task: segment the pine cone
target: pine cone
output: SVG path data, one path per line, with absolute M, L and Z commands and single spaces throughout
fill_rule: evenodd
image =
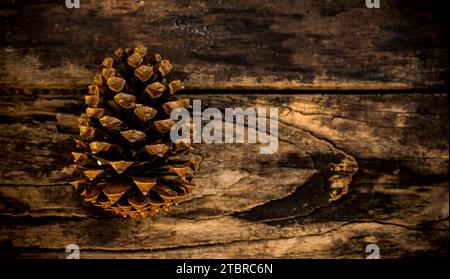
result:
M 170 140 L 170 129 L 175 123 L 170 117 L 170 112 L 176 108 L 190 108 L 189 99 L 175 99 L 174 93 L 183 88 L 179 80 L 167 82 L 166 78 L 172 69 L 170 61 L 161 58 L 159 54 L 150 55 L 142 44 L 132 49 L 116 49 L 116 59 L 107 56 L 103 61 L 101 73 L 95 74 L 95 84 L 89 85 L 89 93 L 85 96 L 86 112 L 79 117 L 80 136 L 76 140 L 76 150 L 72 152 L 77 169 L 79 178 L 71 183 L 87 201 L 126 217 L 151 216 L 161 213 L 190 193 L 194 185 L 191 180 L 198 169 L 198 162 L 190 159 L 191 145 L 182 142 L 174 143 Z

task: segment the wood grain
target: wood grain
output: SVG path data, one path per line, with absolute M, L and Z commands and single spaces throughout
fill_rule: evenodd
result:
M 256 146 L 243 144 L 223 145 L 197 144 L 195 153 L 201 160 L 201 171 L 197 180 L 198 186 L 190 198 L 157 219 L 134 220 L 119 218 L 82 203 L 80 197 L 67 183 L 71 173 L 71 141 L 76 132 L 76 116 L 82 111 L 81 96 L 85 90 L 42 90 L 4 89 L 0 91 L 0 102 L 5 106 L 0 113 L 0 143 L 3 149 L 0 171 L 0 257 L 63 258 L 66 244 L 78 243 L 83 258 L 246 258 L 365 258 L 364 247 L 370 243 L 378 243 L 383 258 L 429 256 L 444 257 L 448 256 L 448 149 L 448 97 L 446 93 L 408 94 L 275 94 L 271 92 L 243 95 L 238 92 L 217 91 L 206 94 L 190 94 L 192 98 L 201 100 L 204 106 L 221 108 L 241 106 L 279 107 L 279 154 L 260 156 Z M 337 174 L 351 179 L 351 183 L 337 200 L 330 201 L 330 177 Z M 357 165 L 357 172 L 337 173 L 330 169 L 330 164 L 339 164 L 346 159 Z
M 222 259 L 251 258 L 277 258 L 281 259 L 296 258 L 315 259 L 320 258 L 331 259 L 361 259 L 367 256 L 363 248 L 367 245 L 375 242 L 381 245 L 381 258 L 410 258 L 423 256 L 428 257 L 448 257 L 447 243 L 444 239 L 448 236 L 448 223 L 440 227 L 432 229 L 425 233 L 417 229 L 388 224 L 368 222 L 358 222 L 356 223 L 343 223 L 335 225 L 329 225 L 328 230 L 318 230 L 298 236 L 279 237 L 273 234 L 267 239 L 253 237 L 249 240 L 235 241 L 228 243 L 219 243 L 151 250 L 143 249 L 117 251 L 104 249 L 90 249 L 81 247 L 81 258 L 86 259 L 104 258 L 109 259 L 122 259 L 126 258 L 139 259 L 161 259 L 186 258 L 203 259 L 218 258 Z M 11 257 L 36 258 L 61 258 L 65 256 L 63 249 L 45 249 L 28 248 L 16 250 L 7 254 Z
M 362 1 L 347 0 L 325 1 L 308 0 L 302 1 L 285 0 L 281 1 L 249 0 L 241 1 L 128 1 L 110 0 L 104 1 L 84 0 L 80 9 L 67 9 L 62 1 L 41 0 L 37 1 L 3 1 L 0 5 L 0 62 L 0 83 L 1 87 L 28 88 L 82 87 L 91 81 L 95 60 L 112 53 L 115 48 L 129 46 L 140 42 L 175 62 L 176 74 L 192 89 L 210 88 L 335 89 L 379 89 L 444 88 L 448 86 L 448 29 L 444 9 L 435 1 L 394 0 L 383 3 L 381 9 L 367 9 Z

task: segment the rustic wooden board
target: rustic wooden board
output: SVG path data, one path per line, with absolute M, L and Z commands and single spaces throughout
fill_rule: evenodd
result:
M 209 258 L 253 257 L 264 258 L 362 258 L 366 256 L 364 249 L 368 243 L 378 243 L 382 257 L 448 256 L 448 155 L 448 97 L 447 93 L 373 94 L 281 94 L 274 92 L 245 95 L 222 91 L 191 95 L 193 99 L 201 99 L 204 106 L 221 108 L 241 106 L 278 107 L 280 116 L 280 144 L 278 154 L 261 156 L 256 146 L 240 144 L 230 145 L 197 144 L 195 153 L 202 161 L 196 189 L 190 198 L 157 219 L 133 220 L 116 217 L 83 203 L 78 195 L 67 183 L 72 171 L 70 154 L 71 140 L 76 133 L 76 115 L 82 111 L 81 93 L 86 90 L 43 90 L 3 89 L 0 93 L 0 102 L 3 106 L 0 116 L 0 143 L 3 149 L 0 171 L 0 257 L 41 257 L 64 258 L 64 247 L 72 242 L 80 245 L 82 257 L 135 258 Z M 337 174 L 329 166 L 346 160 L 357 166 L 358 171 L 340 174 L 349 181 L 348 192 L 342 191 L 335 201 L 330 201 L 330 177 Z
M 176 72 L 190 88 L 247 88 L 302 89 L 306 88 L 349 89 L 391 89 L 448 87 L 448 30 L 445 9 L 435 1 L 392 0 L 383 2 L 381 9 L 367 9 L 362 1 L 350 0 L 318 1 L 314 0 L 298 1 L 291 0 L 275 1 L 254 0 L 234 1 L 195 1 L 155 0 L 149 1 L 83 0 L 80 9 L 67 9 L 62 1 L 6 1 L 0 3 L 0 85 L 4 87 L 53 87 L 84 86 L 92 80 L 93 62 L 117 48 L 133 45 L 140 42 L 174 61 Z
M 275 235 L 270 235 L 265 239 L 254 236 L 247 240 L 239 240 L 228 243 L 199 244 L 190 246 L 151 250 L 141 249 L 121 251 L 94 249 L 81 249 L 81 258 L 88 259 L 93 258 L 122 259 L 126 258 L 139 259 L 194 258 L 199 259 L 219 258 L 223 259 L 232 258 L 303 258 L 307 259 L 326 258 L 338 259 L 345 258 L 361 259 L 367 256 L 364 250 L 365 245 L 376 242 L 381 246 L 381 257 L 387 258 L 428 256 L 443 257 L 448 257 L 448 240 L 448 226 L 429 229 L 427 233 L 415 228 L 403 227 L 397 225 L 369 222 L 350 223 L 329 224 L 327 230 L 317 230 L 317 225 L 313 230 L 301 235 L 279 237 Z M 62 258 L 66 255 L 62 249 L 47 249 L 27 248 L 14 251 L 9 256 L 19 256 L 27 258 Z M 300 230 L 307 230 L 304 225 Z M 220 230 L 223 226 L 214 228 Z

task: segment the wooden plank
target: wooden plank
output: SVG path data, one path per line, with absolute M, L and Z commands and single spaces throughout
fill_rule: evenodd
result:
M 280 143 L 278 154 L 271 156 L 259 156 L 258 145 L 242 144 L 222 144 L 214 145 L 202 144 L 197 146 L 196 153 L 201 160 L 202 167 L 196 182 L 203 187 L 197 194 L 203 199 L 190 202 L 196 208 L 201 203 L 202 214 L 207 216 L 220 214 L 224 215 L 245 210 L 268 201 L 286 196 L 295 191 L 298 186 L 303 184 L 319 171 L 331 177 L 330 168 L 333 164 L 339 164 L 345 160 L 350 163 L 355 161 L 352 157 L 333 147 L 325 141 L 316 138 L 306 132 L 292 130 L 285 125 L 286 140 Z M 5 112 L 8 123 L 4 123 L 3 136 L 6 147 L 13 152 L 4 156 L 11 159 L 4 162 L 1 182 L 11 190 L 9 198 L 17 194 L 17 199 L 24 195 L 14 191 L 17 185 L 53 185 L 46 189 L 29 187 L 28 190 L 47 198 L 63 195 L 64 191 L 51 191 L 56 186 L 67 183 L 73 170 L 70 166 L 71 161 L 70 152 L 73 145 L 71 138 L 75 135 L 77 127 L 75 114 L 56 112 L 55 107 L 59 103 L 59 109 L 63 109 L 78 96 L 64 93 L 65 99 L 60 99 L 51 93 L 46 97 L 39 97 L 37 102 L 16 102 L 15 100 L 5 101 L 9 108 Z M 322 199 L 310 204 L 305 210 L 328 200 L 333 191 L 330 185 L 324 185 Z M 44 117 L 44 123 L 37 123 L 31 126 L 23 123 L 28 119 L 52 114 L 57 116 L 50 120 Z M 42 204 L 27 204 L 31 211 L 15 212 L 22 214 L 33 214 L 33 208 L 38 208 L 44 214 Z M 299 144 L 303 144 L 304 148 L 300 149 L 289 140 L 294 134 Z M 69 206 L 63 210 L 77 215 Z M 55 212 L 55 204 L 50 201 L 51 212 Z M 350 178 L 353 173 L 349 172 L 340 176 Z M 314 158 L 316 154 L 323 156 L 320 161 Z M 14 147 L 27 147 L 19 151 Z M 17 131 L 21 131 L 21 136 L 16 136 Z M 14 98 L 21 98 L 18 94 L 14 94 Z M 45 104 L 49 99 L 52 104 Z M 214 203 L 214 208 L 208 207 Z M 222 110 L 226 103 L 222 103 Z M 258 186 L 258 191 L 253 190 Z
M 192 94 L 192 98 L 201 100 L 204 107 L 220 108 L 242 106 L 279 107 L 279 154 L 260 156 L 255 145 L 197 145 L 195 153 L 202 161 L 197 187 L 190 198 L 155 220 L 130 220 L 109 215 L 99 209 L 83 205 L 79 196 L 66 183 L 71 174 L 70 141 L 76 133 L 76 115 L 81 112 L 81 90 L 0 90 L 0 101 L 5 107 L 0 113 L 0 142 L 3 148 L 3 160 L 0 169 L 0 257 L 64 257 L 64 247 L 73 242 L 81 246 L 83 258 L 109 257 L 118 258 L 266 257 L 365 258 L 364 247 L 369 243 L 379 243 L 383 257 L 442 256 L 447 251 L 444 245 L 448 239 L 448 120 L 447 93 L 409 94 L 236 94 L 232 92 L 217 92 L 209 94 Z M 330 203 L 330 164 L 345 160 L 352 160 L 358 164 L 358 172 L 349 174 L 352 179 L 347 194 Z
M 344 223 L 338 226 L 331 226 L 328 230 L 299 236 L 285 237 L 277 237 L 273 239 L 255 239 L 225 243 L 199 245 L 192 247 L 182 247 L 166 249 L 144 250 L 146 249 L 117 251 L 111 250 L 99 250 L 87 249 L 81 246 L 80 257 L 84 259 L 122 259 L 126 258 L 139 259 L 157 259 L 190 258 L 199 259 L 218 258 L 222 259 L 235 258 L 279 258 L 283 259 L 290 258 L 317 259 L 362 259 L 366 257 L 365 248 L 368 244 L 379 243 L 381 259 L 396 258 L 405 258 L 425 256 L 445 257 L 449 254 L 445 240 L 448 236 L 448 223 L 441 222 L 435 223 L 444 225 L 440 228 L 429 230 L 425 233 L 409 228 L 395 225 L 366 222 L 358 223 Z M 51 249 L 43 250 L 29 248 L 7 252 L 2 256 L 28 258 L 51 258 L 62 259 L 68 256 L 63 249 Z
M 101 215 L 100 211 L 87 217 L 37 217 L 13 217 L 2 214 L 0 229 L 1 233 L 0 240 L 3 245 L 18 248 L 62 249 L 71 242 L 92 250 L 149 250 L 231 243 L 238 241 L 273 239 L 307 236 L 311 234 L 324 234 L 330 230 L 336 230 L 343 225 L 365 223 L 399 227 L 427 235 L 432 231 L 448 228 L 448 185 L 444 183 L 429 185 L 403 186 L 359 184 L 355 181 L 354 188 L 344 200 L 316 207 L 313 211 L 300 211 L 295 207 L 300 207 L 316 184 L 301 185 L 296 192 L 274 201 L 270 201 L 242 212 L 219 214 L 215 211 L 215 216 L 205 216 L 199 213 L 208 209 L 208 205 L 197 205 L 188 202 L 172 210 L 167 215 L 155 219 L 136 220 L 110 217 L 106 214 Z M 375 234 L 368 228 L 365 235 L 360 232 L 361 237 L 370 237 Z M 209 206 L 221 203 L 219 194 L 217 200 L 211 200 Z M 272 213 L 281 207 L 280 212 Z M 439 225 L 436 229 L 434 223 Z
M 230 1 L 128 1 L 83 1 L 80 9 L 67 9 L 63 2 L 44 1 L 3 1 L 0 5 L 1 36 L 0 41 L 0 85 L 4 87 L 59 87 L 84 86 L 92 80 L 95 60 L 111 54 L 115 48 L 144 43 L 153 51 L 157 51 L 174 62 L 175 76 L 184 80 L 189 88 L 202 88 L 343 89 L 394 89 L 448 87 L 448 30 L 444 8 L 434 1 L 416 1 L 394 0 L 384 3 L 380 9 L 367 9 L 362 1 L 349 0 L 323 1 L 302 1 L 286 0 L 274 2 L 260 0 Z

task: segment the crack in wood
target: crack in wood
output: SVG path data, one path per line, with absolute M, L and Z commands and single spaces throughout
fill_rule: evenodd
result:
M 229 257 L 243 254 L 242 250 L 250 250 L 261 257 L 296 257 L 311 256 L 346 257 L 350 255 L 331 251 L 334 246 L 341 247 L 343 251 L 355 251 L 363 247 L 366 238 L 382 240 L 387 254 L 393 256 L 407 255 L 416 251 L 431 255 L 440 255 L 443 249 L 438 245 L 449 236 L 444 230 L 447 221 L 426 225 L 428 221 L 448 217 L 448 186 L 448 143 L 443 142 L 442 132 L 449 131 L 444 116 L 448 110 L 445 103 L 446 94 L 402 94 L 402 100 L 388 94 L 376 97 L 360 94 L 347 95 L 313 94 L 257 94 L 235 95 L 214 93 L 195 95 L 208 107 L 234 107 L 245 103 L 251 106 L 266 107 L 270 106 L 300 108 L 304 105 L 325 113 L 339 111 L 346 117 L 369 120 L 379 114 L 364 111 L 393 110 L 388 116 L 402 114 L 407 110 L 418 112 L 405 115 L 408 124 L 404 130 L 397 127 L 383 131 L 379 137 L 401 138 L 406 133 L 414 136 L 420 133 L 415 129 L 427 120 L 432 136 L 407 138 L 393 149 L 377 151 L 381 141 L 371 137 L 366 140 L 361 133 L 349 138 L 354 129 L 361 129 L 359 121 L 347 120 L 346 127 L 320 120 L 324 116 L 317 115 L 317 122 L 302 118 L 300 114 L 280 115 L 279 154 L 269 158 L 258 156 L 256 146 L 198 145 L 195 153 L 202 158 L 203 174 L 199 176 L 199 185 L 191 200 L 158 219 L 131 223 L 121 218 L 116 218 L 82 205 L 69 187 L 62 186 L 71 172 L 63 167 L 67 159 L 62 154 L 73 134 L 71 120 L 78 111 L 78 94 L 72 92 L 42 101 L 40 95 L 58 95 L 50 90 L 39 94 L 18 92 L 1 114 L 6 123 L 0 123 L 0 140 L 6 144 L 0 184 L 0 205 L 9 205 L 0 208 L 0 242 L 2 247 L 9 247 L 24 257 L 39 257 L 29 248 L 35 244 L 43 254 L 56 256 L 57 252 L 43 252 L 49 247 L 63 247 L 66 242 L 77 240 L 80 245 L 94 249 L 85 252 L 93 257 L 101 257 L 98 251 L 117 249 L 117 256 L 140 257 L 152 249 L 154 257 L 191 257 L 199 254 Z M 347 193 L 330 203 L 330 178 L 335 174 L 351 175 L 352 181 Z M 362 221 L 322 235 L 337 223 L 349 223 Z M 377 122 L 367 122 L 368 133 L 380 128 Z M 233 242 L 225 247 L 196 245 Z M 405 242 L 414 238 L 414 248 L 408 248 Z M 403 225 L 414 229 L 400 228 L 383 222 Z M 358 168 L 345 168 L 346 159 L 349 166 L 354 162 Z M 185 247 L 181 250 L 163 250 L 168 247 Z M 425 114 L 429 112 L 443 114 L 436 117 Z M 408 151 L 423 148 L 419 154 Z M 253 243 L 251 239 L 269 239 Z M 38 115 L 32 111 L 41 106 Z M 14 133 L 5 127 L 21 132 Z M 292 251 L 285 247 L 294 247 Z

